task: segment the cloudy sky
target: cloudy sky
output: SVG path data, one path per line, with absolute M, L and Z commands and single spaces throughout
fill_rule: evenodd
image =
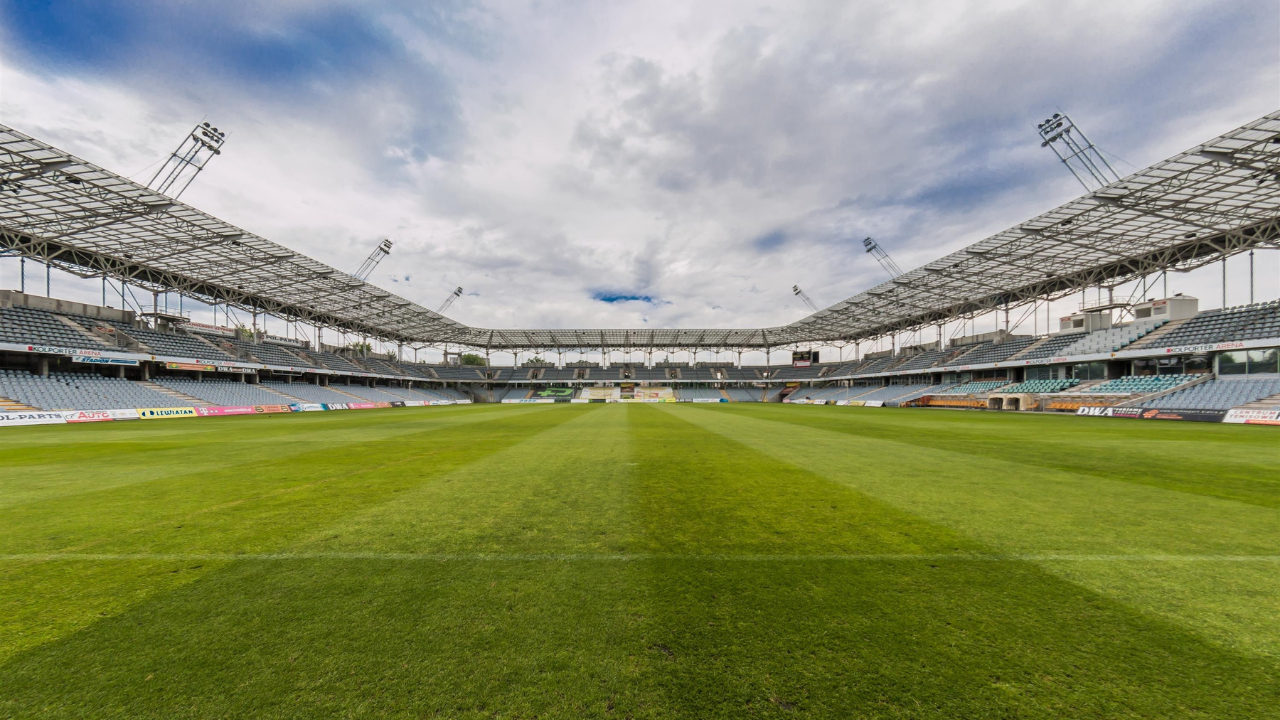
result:
M 1274 2 L 1026 2 L 622 2 L 441 3 L 19 1 L 0 3 L 0 121 L 144 183 L 193 124 L 207 119 L 230 134 L 226 149 L 183 197 L 185 202 L 342 269 L 353 270 L 384 235 L 396 246 L 372 280 L 431 308 L 458 284 L 467 290 L 450 315 L 486 327 L 755 326 L 789 322 L 807 313 L 789 289 L 797 282 L 822 306 L 886 279 L 859 241 L 872 235 L 905 267 L 914 267 L 1080 195 L 1080 188 L 1035 137 L 1035 123 L 1054 111 L 1069 111 L 1124 175 L 1280 107 L 1280 5 Z M 1179 289 L 1213 295 L 1204 279 L 1178 277 Z M 1277 293 L 1275 267 L 1259 292 Z M 0 284 L 12 285 L 12 271 L 0 268 Z

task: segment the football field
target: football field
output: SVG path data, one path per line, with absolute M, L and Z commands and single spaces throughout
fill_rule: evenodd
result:
M 0 436 L 0 718 L 747 718 L 751 717 L 916 718 L 1256 718 L 1280 716 L 1280 435 L 1276 428 L 971 412 L 745 404 L 561 404 L 461 406 L 6 429 Z

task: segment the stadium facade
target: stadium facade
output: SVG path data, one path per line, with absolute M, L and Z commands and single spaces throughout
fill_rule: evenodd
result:
M 730 363 L 484 366 L 432 365 L 236 328 L 199 324 L 155 306 L 149 314 L 71 302 L 11 290 L 0 294 L 0 411 L 111 410 L 121 407 L 225 407 L 465 401 L 648 400 L 771 401 L 860 404 L 913 404 L 952 407 L 1130 413 L 1123 408 L 1208 413 L 1280 410 L 1280 302 L 1201 311 L 1195 297 L 1158 297 L 1156 275 L 1201 267 L 1249 250 L 1280 247 L 1280 114 L 1273 113 L 788 325 L 749 329 L 498 329 L 467 326 L 6 127 L 0 126 L 0 251 L 88 278 L 111 280 L 148 293 L 173 293 L 212 305 L 412 347 L 450 345 L 489 354 L 495 351 L 572 352 L 776 351 L 892 338 L 891 349 L 838 363 L 748 367 Z M 1052 299 L 1137 281 L 1143 290 L 1134 302 L 1107 297 L 1062 320 L 1056 333 L 1022 336 L 1008 330 L 1008 314 Z M 901 347 L 900 335 L 996 311 L 1006 312 L 1006 330 Z

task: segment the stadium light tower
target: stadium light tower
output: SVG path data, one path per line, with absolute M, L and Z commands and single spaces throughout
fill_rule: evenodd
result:
M 355 278 L 362 281 L 366 280 L 382 259 L 389 255 L 392 247 L 392 242 L 388 239 L 384 238 L 353 274 Z
M 896 278 L 904 274 L 902 270 L 882 248 L 870 237 L 866 237 L 863 241 L 866 252 L 872 254 L 879 263 L 889 274 L 891 279 Z
M 459 286 L 445 299 L 436 312 L 439 314 L 443 314 L 454 302 L 457 298 L 461 296 L 463 292 L 463 288 Z
M 157 171 L 147 186 L 160 193 L 176 199 L 180 196 L 195 178 L 214 157 L 221 154 L 221 148 L 225 141 L 227 135 L 207 122 L 198 124 Z
M 818 312 L 819 309 L 806 293 L 797 285 L 793 285 L 793 294 L 801 299 L 811 312 Z
M 1085 135 L 1082 129 L 1074 124 L 1065 113 L 1056 113 L 1036 126 L 1042 141 L 1042 147 L 1049 147 L 1087 191 L 1091 192 L 1119 180 L 1118 174 L 1106 160 L 1098 149 Z

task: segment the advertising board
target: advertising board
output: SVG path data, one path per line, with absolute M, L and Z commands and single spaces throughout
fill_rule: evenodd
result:
M 188 417 L 197 417 L 196 409 L 191 407 L 182 407 L 180 408 L 141 408 L 137 409 L 138 414 L 141 419 L 158 419 Z
M 34 411 L 20 412 L 0 412 L 0 427 L 11 426 L 54 424 L 60 424 L 65 423 L 65 413 L 60 411 L 54 412 Z
M 139 366 L 139 360 L 119 358 L 98 357 L 84 356 L 77 356 L 72 358 L 72 363 L 78 363 L 102 365 L 127 366 Z
M 216 366 L 210 365 L 191 363 L 167 362 L 165 365 L 167 369 L 176 370 L 206 372 L 214 372 L 218 369 Z
M 1222 422 L 1236 424 L 1251 424 L 1280 425 L 1280 409 L 1231 409 L 1227 413 Z
M 126 420 L 134 420 L 139 419 L 139 412 L 135 409 L 120 409 L 116 410 L 84 411 L 68 411 L 64 412 L 65 421 L 69 423 L 96 422 Z
M 1082 406 L 1075 412 L 1079 416 L 1104 417 L 1151 420 L 1163 420 L 1205 422 L 1222 422 L 1227 412 L 1223 410 L 1181 409 L 1162 409 L 1131 407 L 1122 407 Z

